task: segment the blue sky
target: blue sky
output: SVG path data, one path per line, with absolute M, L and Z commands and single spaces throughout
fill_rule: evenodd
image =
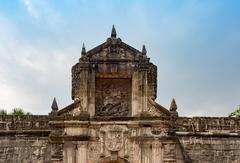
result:
M 145 43 L 151 61 L 158 66 L 158 102 L 168 108 L 173 97 L 175 98 L 179 107 L 179 114 L 183 116 L 226 116 L 240 104 L 240 5 L 240 1 L 236 0 L 150 0 L 90 0 L 43 0 L 39 1 L 33 0 L 18 0 L 12 1 L 0 0 L 0 107 L 10 111 L 13 107 L 19 107 L 36 114 L 46 114 L 50 111 L 50 107 L 53 97 L 56 96 L 60 108 L 71 103 L 71 66 L 77 62 L 80 55 L 81 46 L 84 41 L 88 50 L 105 41 L 110 34 L 112 23 L 116 27 L 118 35 L 123 41 L 138 49 Z

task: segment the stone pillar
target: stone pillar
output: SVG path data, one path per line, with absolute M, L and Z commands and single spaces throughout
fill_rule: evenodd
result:
M 142 153 L 141 144 L 139 141 L 134 141 L 130 144 L 132 144 L 129 150 L 129 159 L 132 160 L 132 163 L 142 163 L 141 154 Z
M 88 148 L 88 142 L 86 141 L 79 141 L 81 142 L 77 142 L 76 155 L 76 163 L 87 163 L 88 161 L 88 157 L 87 159 L 88 153 L 87 154 Z
M 137 83 L 138 89 L 137 87 L 138 91 L 137 93 L 138 101 L 138 112 L 141 114 L 143 111 L 143 104 L 142 106 L 143 102 L 142 104 L 143 98 L 143 79 L 142 81 L 143 77 L 143 74 L 141 70 L 139 70 L 138 73 L 138 85 Z
M 94 116 L 95 114 L 95 64 L 92 65 L 92 70 L 90 74 L 89 75 L 90 78 L 89 83 L 89 94 L 88 96 L 89 98 L 88 101 L 89 99 L 88 104 L 88 109 L 90 116 Z
M 141 153 L 142 157 L 141 155 L 142 159 L 142 162 L 140 163 L 152 163 L 152 157 L 151 144 L 148 142 L 142 142 L 142 151 L 141 149 L 142 152 Z
M 146 112 L 147 110 L 147 96 L 148 98 L 147 91 L 148 93 L 147 88 L 148 88 L 147 77 L 147 72 L 145 69 L 142 71 L 143 75 L 143 79 L 142 77 L 143 83 L 143 95 L 142 93 L 143 99 L 142 100 L 143 112 Z
M 142 111 L 138 109 L 140 109 L 139 106 L 139 77 L 138 72 L 136 69 L 133 73 L 132 78 L 132 116 L 135 116 L 141 112 Z
M 141 65 L 140 66 L 140 75 L 139 79 L 141 84 L 140 85 L 140 90 L 139 95 L 141 98 L 140 105 L 141 103 L 141 111 L 143 115 L 146 111 L 147 113 L 147 103 L 148 93 L 147 95 L 148 89 L 147 74 L 148 66 L 147 64 L 143 64 Z
M 81 96 L 80 94 L 81 98 L 80 97 L 81 101 L 81 104 L 82 112 L 86 112 L 85 113 L 87 112 L 88 98 L 88 92 L 87 94 L 88 90 L 88 72 L 86 71 L 82 71 L 81 74 L 80 84 L 81 84 L 80 88 Z
M 76 146 L 73 144 L 71 143 L 73 142 L 66 142 L 64 145 L 64 163 L 75 163 L 75 150 Z
M 129 157 L 128 142 L 128 132 L 124 132 L 124 157 L 127 158 Z
M 79 84 L 79 89 L 80 87 L 79 93 L 79 97 L 80 103 L 81 113 L 85 114 L 88 113 L 88 93 L 89 85 L 88 87 L 89 81 L 88 82 L 89 78 L 89 64 L 88 62 L 85 62 L 81 63 L 80 69 Z
M 105 141 L 104 136 L 105 138 L 105 132 L 100 132 L 100 155 L 101 157 L 105 156 L 105 152 L 104 145 Z
M 163 161 L 162 156 L 163 158 L 162 147 L 161 142 L 157 141 L 154 141 L 152 144 L 152 163 L 162 163 Z

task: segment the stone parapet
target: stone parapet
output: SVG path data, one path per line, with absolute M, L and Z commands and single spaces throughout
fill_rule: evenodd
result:
M 211 135 L 222 135 L 233 136 L 240 135 L 240 119 L 236 118 L 222 117 L 195 117 L 191 118 L 187 117 L 179 117 L 177 120 L 177 127 L 176 132 L 180 134 L 187 135 L 192 134 Z
M 4 116 L 0 116 L 0 132 L 6 131 L 19 130 L 44 130 L 49 129 L 49 124 L 48 126 L 49 118 L 47 115 L 40 115 L 18 116 L 6 115 Z

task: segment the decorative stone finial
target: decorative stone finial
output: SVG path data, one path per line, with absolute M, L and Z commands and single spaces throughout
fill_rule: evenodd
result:
M 82 47 L 82 51 L 81 52 L 82 56 L 86 54 L 85 44 L 83 43 Z
M 142 54 L 145 55 L 147 54 L 147 51 L 145 45 L 143 45 L 142 48 Z
M 56 98 L 54 97 L 51 108 L 52 108 L 52 111 L 58 111 L 58 106 L 56 100 Z
M 171 111 L 176 111 L 177 109 L 177 105 L 175 99 L 173 98 L 171 103 L 170 110 Z
M 114 24 L 112 27 L 111 38 L 116 38 L 117 35 L 116 30 Z

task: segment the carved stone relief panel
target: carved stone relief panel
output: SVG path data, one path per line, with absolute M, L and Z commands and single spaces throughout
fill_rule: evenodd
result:
M 120 130 L 116 130 L 112 129 L 114 130 L 110 130 L 106 133 L 105 140 L 105 147 L 110 151 L 120 151 L 123 147 L 124 142 L 123 137 L 123 132 Z
M 95 95 L 95 106 L 96 110 L 95 113 L 97 116 L 130 116 L 131 112 L 131 78 L 121 79 L 123 78 L 96 78 L 96 82 L 95 80 L 96 85 L 95 90 L 96 90 Z
M 152 136 L 160 137 L 164 137 L 168 136 L 169 130 L 168 128 L 158 127 L 154 127 L 156 128 L 152 128 L 151 131 Z
M 107 126 L 103 126 L 100 130 L 99 139 L 100 137 L 100 146 L 101 144 L 100 150 L 101 156 L 106 156 L 110 154 L 111 156 L 112 157 L 117 156 L 117 157 L 121 155 L 121 157 L 128 157 L 129 155 L 128 150 L 129 152 L 128 139 L 129 134 L 127 127 L 122 125 L 105 125 Z

